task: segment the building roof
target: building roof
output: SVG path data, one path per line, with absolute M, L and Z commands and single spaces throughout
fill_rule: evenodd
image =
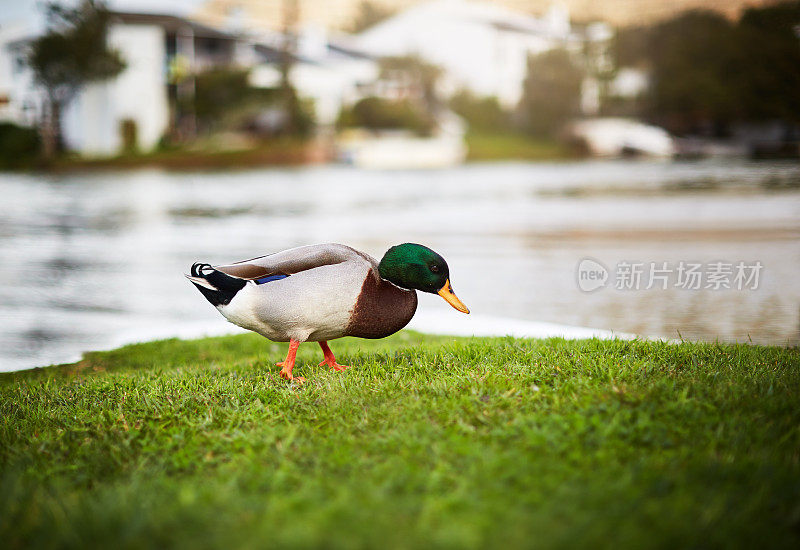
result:
M 190 28 L 195 37 L 225 40 L 238 40 L 242 38 L 240 35 L 219 30 L 176 15 L 148 13 L 109 11 L 110 21 L 114 23 L 120 23 L 132 25 L 155 25 L 163 28 L 168 32 L 175 33 Z M 21 47 L 37 38 L 38 33 L 28 32 L 28 33 L 5 42 L 5 46 L 11 48 Z
M 222 31 L 196 22 L 186 18 L 174 15 L 164 14 L 111 11 L 109 12 L 111 20 L 121 22 L 125 24 L 143 24 L 160 26 L 169 32 L 176 33 L 185 29 L 190 29 L 196 37 L 235 40 L 242 38 L 238 34 Z
M 361 51 L 349 45 L 344 45 L 340 43 L 332 41 L 329 41 L 327 47 L 329 52 L 343 57 L 367 60 L 375 60 L 376 56 Z
M 262 63 L 273 64 L 279 64 L 283 59 L 284 52 L 279 48 L 268 44 L 260 43 L 254 44 L 254 48 Z M 309 62 L 306 60 L 302 59 L 296 55 L 290 53 L 290 60 L 292 63 L 303 62 Z

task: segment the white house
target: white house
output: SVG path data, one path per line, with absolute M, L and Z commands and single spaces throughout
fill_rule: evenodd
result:
M 69 105 L 64 114 L 62 122 L 63 136 L 67 148 L 89 155 L 113 155 L 122 148 L 121 126 L 124 120 L 132 121 L 136 126 L 138 147 L 144 150 L 152 149 L 168 129 L 170 112 L 165 61 L 167 57 L 165 29 L 159 25 L 144 23 L 129 24 L 120 21 L 111 25 L 108 35 L 109 46 L 118 49 L 126 63 L 126 69 L 114 79 L 87 85 Z
M 301 97 L 314 100 L 317 121 L 324 126 L 334 124 L 342 107 L 374 92 L 379 75 L 379 57 L 416 55 L 444 69 L 440 90 L 447 96 L 465 87 L 479 96 L 495 96 L 506 109 L 518 105 L 526 75 L 528 56 L 564 46 L 572 51 L 607 42 L 607 31 L 596 25 L 579 32 L 571 25 L 567 10 L 556 5 L 544 17 L 533 17 L 486 2 L 466 0 L 435 0 L 415 5 L 356 36 L 330 35 L 320 27 L 308 26 L 300 30 L 289 79 Z M 114 155 L 123 147 L 122 126 L 135 126 L 139 150 L 151 150 L 168 130 L 192 125 L 188 116 L 177 120 L 174 106 L 180 96 L 193 93 L 193 82 L 190 75 L 217 66 L 250 68 L 251 85 L 270 88 L 280 85 L 280 63 L 284 38 L 280 33 L 265 31 L 260 35 L 243 36 L 239 23 L 226 32 L 178 16 L 143 13 L 112 12 L 108 36 L 109 46 L 119 49 L 128 66 L 116 78 L 86 86 L 63 113 L 62 126 L 66 147 L 86 155 Z M 41 30 L 16 26 L 0 27 L 0 120 L 9 120 L 25 125 L 35 125 L 40 118 L 43 96 L 25 62 L 28 44 Z M 592 80 L 584 85 L 584 112 L 597 111 L 599 88 Z M 603 55 L 592 56 L 602 62 Z
M 343 105 L 351 104 L 364 95 L 360 92 L 379 77 L 378 63 L 373 57 L 352 47 L 345 36 L 330 37 L 322 27 L 308 26 L 298 32 L 296 53 L 293 57 L 289 79 L 299 96 L 314 101 L 316 122 L 326 127 L 335 123 Z M 281 83 L 280 63 L 282 34 L 265 34 L 257 38 L 256 50 L 260 55 L 260 62 L 253 67 L 250 76 L 250 85 L 266 88 L 275 88 Z
M 124 71 L 115 78 L 85 86 L 62 113 L 62 135 L 67 148 L 88 155 L 112 155 L 118 153 L 123 146 L 121 129 L 124 122 L 132 122 L 136 128 L 138 147 L 143 150 L 152 150 L 174 121 L 171 104 L 191 83 L 180 83 L 179 73 L 189 74 L 216 66 L 248 66 L 254 63 L 255 56 L 252 43 L 241 37 L 212 29 L 178 16 L 141 13 L 112 12 L 107 38 L 110 47 L 118 49 L 126 63 Z M 20 32 L 7 31 L 0 34 L 0 81 L 10 83 L 0 88 L 0 118 L 26 125 L 33 125 L 38 121 L 42 107 L 43 95 L 25 61 L 29 43 L 36 35 L 21 36 Z
M 356 45 L 362 50 L 376 56 L 396 56 L 417 55 L 428 62 L 441 66 L 445 71 L 443 90 L 447 95 L 465 87 L 479 96 L 495 96 L 504 107 L 515 107 L 519 101 L 526 73 L 528 57 L 557 47 L 569 47 L 578 45 L 581 39 L 572 32 L 567 9 L 556 5 L 542 18 L 532 17 L 491 3 L 462 0 L 436 0 L 416 5 L 368 29 L 356 38 Z
M 180 81 L 180 75 L 186 76 L 217 66 L 251 68 L 251 85 L 268 88 L 278 87 L 280 80 L 280 62 L 284 37 L 278 33 L 266 33 L 259 36 L 246 36 L 234 31 L 220 31 L 179 16 L 145 13 L 112 12 L 108 36 L 109 47 L 118 49 L 126 63 L 126 69 L 115 78 L 85 86 L 62 114 L 62 135 L 67 148 L 86 155 L 97 156 L 118 154 L 123 145 L 121 128 L 124 123 L 135 124 L 139 150 L 153 149 L 170 127 L 181 127 L 182 121 L 175 119 L 174 103 L 179 94 L 192 92 L 191 78 Z M 290 77 L 291 82 L 301 97 L 314 100 L 316 120 L 325 126 L 334 124 L 343 105 L 352 103 L 361 97 L 360 90 L 378 78 L 378 65 L 372 57 L 349 45 L 346 35 L 331 39 L 321 27 L 305 27 L 299 34 Z M 30 41 L 38 34 L 27 27 L 0 28 L 0 119 L 31 127 L 39 121 L 44 99 L 42 93 L 25 61 Z

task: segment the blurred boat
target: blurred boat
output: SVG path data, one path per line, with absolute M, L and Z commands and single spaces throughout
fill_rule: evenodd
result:
M 649 125 L 633 120 L 621 118 L 598 118 L 577 121 L 572 123 L 567 130 L 567 139 L 584 149 L 590 155 L 599 157 L 646 156 L 671 158 L 676 154 L 677 150 L 674 140 L 670 134 L 660 127 Z
M 339 161 L 363 168 L 376 169 L 441 168 L 451 167 L 462 163 L 465 157 L 466 151 L 463 139 L 450 136 L 418 137 L 406 132 L 376 135 L 369 133 L 345 137 L 339 144 Z
M 375 169 L 398 169 L 445 168 L 462 164 L 466 157 L 467 149 L 464 139 L 464 123 L 456 116 L 448 116 L 439 118 L 436 131 L 431 136 L 421 137 L 408 130 L 393 130 L 376 132 L 363 129 L 353 129 L 342 132 L 337 141 L 337 156 L 339 161 L 362 168 Z

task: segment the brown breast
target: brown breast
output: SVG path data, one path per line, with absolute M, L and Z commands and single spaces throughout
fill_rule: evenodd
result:
M 386 337 L 405 327 L 414 315 L 418 302 L 415 290 L 404 290 L 380 278 L 374 271 L 370 271 L 363 284 L 348 326 L 346 335 L 373 339 Z

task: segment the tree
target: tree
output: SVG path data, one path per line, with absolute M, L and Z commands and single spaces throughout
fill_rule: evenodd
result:
M 717 13 L 706 11 L 689 12 L 651 27 L 631 29 L 619 33 L 614 48 L 617 66 L 636 65 L 649 69 L 651 80 L 649 89 L 642 101 L 642 116 L 676 134 L 710 134 L 721 137 L 729 134 L 734 124 L 744 122 L 783 121 L 789 134 L 800 121 L 800 2 L 794 1 L 746 10 L 738 22 L 732 22 Z
M 651 27 L 647 26 L 633 26 L 618 29 L 615 34 L 611 46 L 611 54 L 617 67 L 637 67 L 648 66 L 649 62 L 648 51 Z
M 739 25 L 744 51 L 744 62 L 747 69 L 747 77 L 744 81 L 741 94 L 745 118 L 749 120 L 781 120 L 788 124 L 800 122 L 800 2 L 795 1 L 761 8 L 752 8 L 745 11 Z
M 741 114 L 741 80 L 747 78 L 747 67 L 742 56 L 741 37 L 734 25 L 720 14 L 706 11 L 692 11 L 654 27 L 648 42 L 647 53 L 652 65 L 650 92 L 646 108 L 649 119 L 677 133 L 695 133 L 704 129 L 718 135 L 726 134 L 730 123 Z
M 60 120 L 63 110 L 85 84 L 110 78 L 120 73 L 126 65 L 118 51 L 109 49 L 106 40 L 109 14 L 104 5 L 94 0 L 84 0 L 77 8 L 69 9 L 56 4 L 48 5 L 48 32 L 34 41 L 31 46 L 28 62 L 34 73 L 36 81 L 45 88 L 47 102 L 42 125 L 42 138 L 45 158 L 52 158 L 60 147 Z
M 467 89 L 462 89 L 451 98 L 449 102 L 450 109 L 467 121 L 470 131 L 497 132 L 506 132 L 512 129 L 510 113 L 503 109 L 496 97 L 477 97 Z
M 214 68 L 195 75 L 195 89 L 192 108 L 197 118 L 200 129 L 206 131 L 214 131 L 222 129 L 240 119 L 258 112 L 275 99 L 275 91 L 252 88 L 249 84 L 249 70 L 234 68 Z
M 182 107 L 187 111 L 192 110 L 196 116 L 198 133 L 210 134 L 219 131 L 247 129 L 259 133 L 288 134 L 289 115 L 285 108 L 285 91 L 281 89 L 268 89 L 252 87 L 249 82 L 249 69 L 217 67 L 194 75 L 194 97 L 185 101 L 192 103 Z M 308 136 L 313 129 L 313 105 L 309 105 L 307 101 L 298 100 L 291 132 L 296 136 L 303 137 Z M 279 114 L 265 125 L 261 121 L 265 111 Z
M 523 92 L 518 109 L 523 129 L 532 134 L 541 137 L 552 136 L 571 118 L 579 114 L 583 73 L 572 61 L 568 52 L 564 50 L 552 50 L 528 58 L 527 74 L 523 86 Z

